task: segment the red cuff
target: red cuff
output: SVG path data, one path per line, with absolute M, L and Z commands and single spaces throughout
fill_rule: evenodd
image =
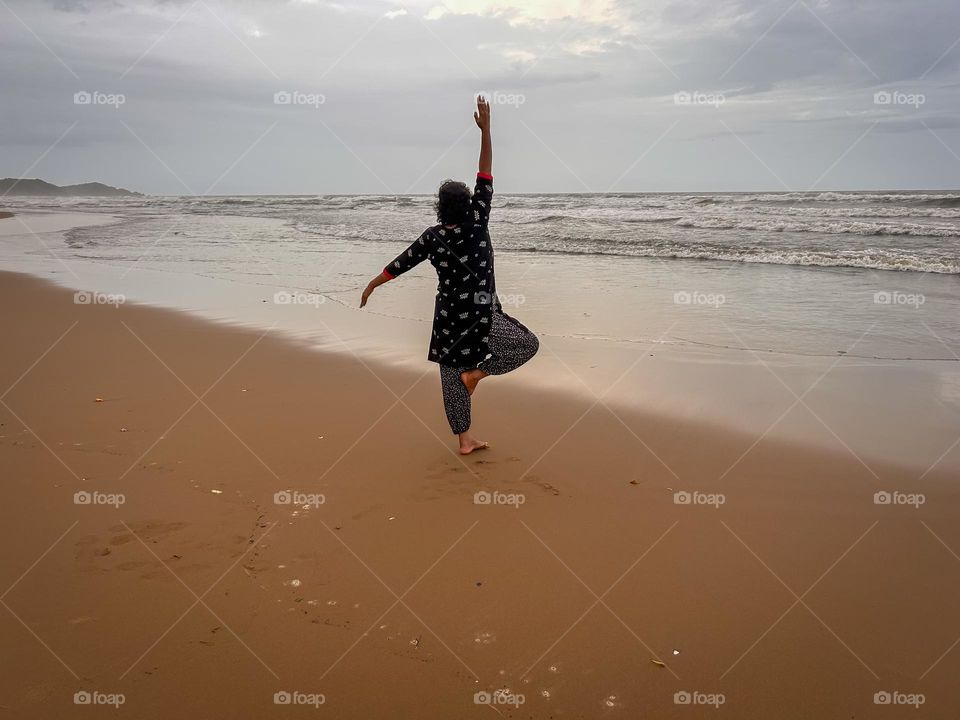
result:
M 494 177 L 490 174 L 489 174 L 478 172 L 476 177 L 492 181 Z
M 382 272 L 383 274 L 387 276 L 387 278 L 391 280 L 395 278 L 396 276 L 392 274 L 385 268 L 384 268 Z

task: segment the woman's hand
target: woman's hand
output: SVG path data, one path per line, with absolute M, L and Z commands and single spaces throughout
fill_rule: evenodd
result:
M 474 114 L 475 121 L 481 132 L 481 146 L 478 167 L 478 171 L 483 174 L 488 175 L 492 175 L 492 143 L 490 127 L 490 107 L 486 99 L 482 96 L 477 96 L 477 110 Z
M 360 308 L 362 308 L 366 305 L 368 300 L 370 296 L 373 292 L 375 288 L 372 283 L 369 283 L 363 291 L 361 297 Z
M 389 275 L 384 271 L 370 281 L 362 293 L 360 307 L 363 308 L 366 304 L 370 296 L 377 287 L 390 280 L 392 276 Z
M 490 107 L 487 101 L 482 95 L 478 95 L 477 100 L 477 110 L 474 114 L 474 118 L 477 125 L 482 131 L 490 131 Z

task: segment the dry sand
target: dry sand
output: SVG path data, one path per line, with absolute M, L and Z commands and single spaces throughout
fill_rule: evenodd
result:
M 29 277 L 2 273 L 0 305 L 5 350 L 0 357 L 0 461 L 4 485 L 2 702 L 6 717 L 55 718 L 112 711 L 74 705 L 76 691 L 123 694 L 122 713 L 134 718 L 316 716 L 312 708 L 275 706 L 276 691 L 323 694 L 327 717 L 513 718 L 694 717 L 713 711 L 675 703 L 675 692 L 723 693 L 722 713 L 739 718 L 955 717 L 960 709 L 960 615 L 960 532 L 956 478 L 869 463 L 877 477 L 855 458 L 637 414 L 615 416 L 602 405 L 526 389 L 520 375 L 536 372 L 536 359 L 513 377 L 485 380 L 475 396 L 475 430 L 493 449 L 461 460 L 443 418 L 435 367 L 413 374 L 301 348 L 287 341 L 146 307 L 75 304 L 73 294 Z M 886 489 L 926 495 L 921 507 L 874 505 L 874 493 Z M 875 692 L 923 693 L 923 708 L 876 706 Z M 273 501 L 283 489 L 324 495 L 325 503 L 305 509 Z M 473 693 L 500 689 L 524 697 L 519 705 L 476 706 Z M 675 504 L 675 491 L 723 494 L 721 507 Z M 77 491 L 124 494 L 120 506 L 74 504 Z M 520 507 L 474 504 L 478 490 L 518 495 Z

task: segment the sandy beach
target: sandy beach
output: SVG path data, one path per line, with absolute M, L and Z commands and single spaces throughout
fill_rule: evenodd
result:
M 0 470 L 6 514 L 0 523 L 0 720 L 134 719 L 535 720 L 864 720 L 960 718 L 960 93 L 960 3 L 631 1 L 333 2 L 310 0 L 55 2 L 0 0 L 3 118 L 0 146 Z
M 960 557 L 956 477 L 856 459 L 687 422 L 623 412 L 570 395 L 543 392 L 513 377 L 492 380 L 478 392 L 476 432 L 493 446 L 481 455 L 459 458 L 443 421 L 434 366 L 413 373 L 349 355 L 317 352 L 270 334 L 209 323 L 185 314 L 103 299 L 78 305 L 72 292 L 38 279 L 3 272 L 0 293 L 5 343 L 0 451 L 6 484 L 3 705 L 9 717 L 54 718 L 75 711 L 74 693 L 122 701 L 121 711 L 133 717 L 250 717 L 318 710 L 331 717 L 557 717 L 686 717 L 715 707 L 737 717 L 952 717 L 958 704 Z M 923 694 L 923 706 L 876 707 L 875 693 Z M 301 707 L 277 708 L 278 691 Z M 475 704 L 477 692 L 493 693 L 491 704 Z

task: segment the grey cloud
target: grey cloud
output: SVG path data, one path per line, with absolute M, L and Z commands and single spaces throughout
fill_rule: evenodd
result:
M 931 139 L 921 119 L 959 150 L 960 44 L 936 62 L 960 34 L 960 5 L 951 0 L 907 4 L 890 0 L 871 0 L 857 5 L 808 1 L 819 20 L 801 4 L 787 2 L 690 0 L 650 6 L 623 1 L 617 7 L 622 22 L 603 24 L 571 19 L 511 24 L 509 16 L 448 15 L 430 22 L 411 14 L 384 20 L 389 3 L 358 2 L 339 10 L 324 4 L 207 1 L 171 25 L 191 5 L 187 2 L 34 2 L 7 0 L 8 4 L 81 79 L 77 81 L 42 44 L 13 19 L 0 23 L 0 93 L 0 175 L 19 175 L 74 122 L 78 124 L 34 172 L 55 182 L 97 179 L 150 192 L 183 192 L 182 187 L 121 123 L 121 119 L 198 191 L 210 184 L 271 125 L 277 125 L 217 188 L 225 192 L 384 192 L 383 182 L 399 192 L 437 161 L 415 190 L 430 191 L 441 176 L 467 177 L 475 158 L 470 99 L 478 89 L 523 94 L 523 105 L 494 107 L 500 189 L 518 191 L 604 190 L 676 121 L 676 125 L 618 185 L 618 190 L 737 189 L 729 183 L 780 187 L 748 154 L 736 173 L 725 172 L 731 161 L 726 124 L 740 136 L 762 140 L 761 152 L 776 154 L 778 144 L 797 151 L 790 181 L 813 181 L 830 159 L 817 156 L 838 137 L 857 133 L 877 119 L 876 134 L 899 143 L 884 183 L 915 182 Z M 79 89 L 124 93 L 128 101 L 119 109 L 75 107 L 71 96 Z M 885 88 L 925 94 L 927 101 L 921 108 L 877 108 L 872 93 Z M 672 98 L 677 91 L 723 92 L 727 101 L 720 109 L 676 106 Z M 280 89 L 323 94 L 326 102 L 319 108 L 277 106 L 272 97 Z M 880 159 L 859 171 L 855 163 L 836 176 L 854 187 L 872 187 Z M 955 167 L 931 170 L 931 183 L 944 183 Z M 918 167 L 903 166 L 915 147 Z

